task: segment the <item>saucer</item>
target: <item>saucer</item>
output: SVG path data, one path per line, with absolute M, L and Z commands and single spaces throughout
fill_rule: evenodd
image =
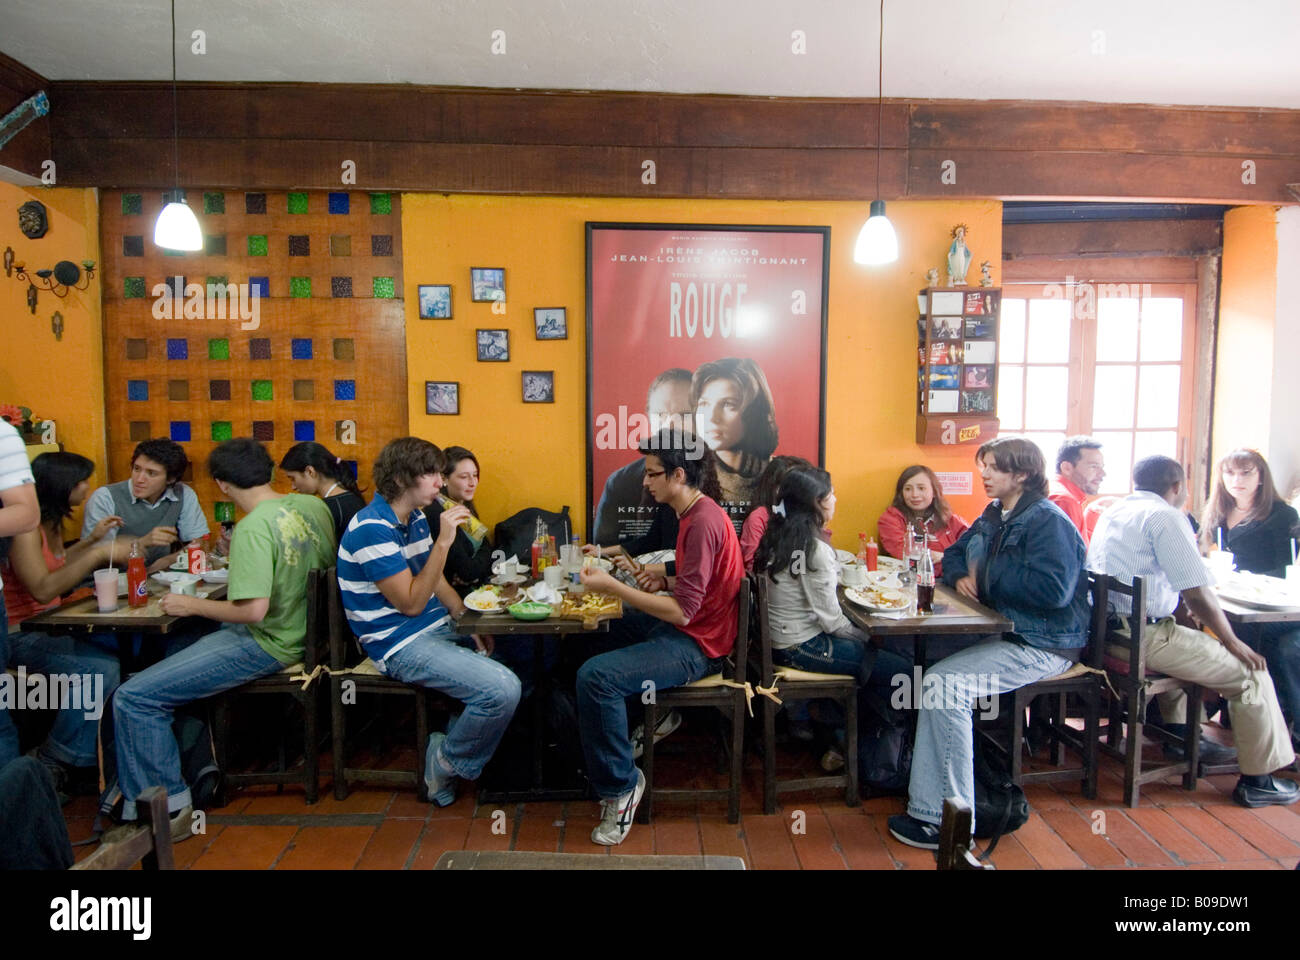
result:
M 523 584 L 527 579 L 524 575 L 518 574 L 510 578 L 504 578 L 499 576 L 492 578 L 491 583 L 498 586 L 512 584 Z

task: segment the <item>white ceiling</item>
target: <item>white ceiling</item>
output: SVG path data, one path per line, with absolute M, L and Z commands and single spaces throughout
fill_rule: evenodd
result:
M 178 73 L 181 80 L 345 82 L 829 97 L 876 96 L 877 2 L 868 0 L 421 0 L 177 0 Z M 1300 108 L 1300 0 L 888 0 L 885 12 L 885 96 L 901 98 L 1074 100 Z M 51 80 L 164 80 L 170 77 L 168 0 L 0 0 L 0 50 Z M 206 54 L 192 54 L 189 37 L 194 29 L 206 31 Z M 806 54 L 792 54 L 792 32 L 806 35 Z M 495 30 L 505 33 L 505 54 L 491 53 Z

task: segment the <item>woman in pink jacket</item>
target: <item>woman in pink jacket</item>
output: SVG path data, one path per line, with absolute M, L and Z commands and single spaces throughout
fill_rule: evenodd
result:
M 895 497 L 891 505 L 878 520 L 878 530 L 881 549 L 889 556 L 902 559 L 907 556 L 907 536 L 911 528 L 925 526 L 928 531 L 928 544 L 934 561 L 936 575 L 940 575 L 943 552 L 957 540 L 969 525 L 964 519 L 954 514 L 942 494 L 937 476 L 927 465 L 913 465 L 904 470 L 897 481 Z

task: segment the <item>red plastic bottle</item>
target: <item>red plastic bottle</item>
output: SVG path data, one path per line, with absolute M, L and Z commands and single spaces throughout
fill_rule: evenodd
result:
M 867 542 L 865 549 L 866 551 L 866 566 L 869 571 L 876 571 L 878 567 L 878 561 L 879 551 L 877 543 L 873 538 Z
M 143 607 L 148 603 L 147 583 L 147 574 L 144 557 L 141 553 L 137 541 L 133 541 L 128 557 L 127 571 L 128 593 L 128 603 L 130 607 Z

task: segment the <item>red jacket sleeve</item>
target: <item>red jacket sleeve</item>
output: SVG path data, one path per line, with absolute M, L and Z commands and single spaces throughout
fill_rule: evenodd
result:
M 1087 542 L 1087 535 L 1085 531 L 1083 512 L 1078 502 L 1066 494 L 1062 493 L 1053 493 L 1047 498 L 1059 507 Z
M 881 516 L 878 521 L 878 531 L 880 543 L 880 547 L 886 555 L 900 559 L 906 555 L 905 540 L 906 521 L 898 508 L 891 506 Z
M 745 570 L 751 573 L 753 566 L 753 561 L 757 548 L 768 525 L 769 517 L 768 508 L 760 506 L 755 508 L 744 521 L 739 541 Z

